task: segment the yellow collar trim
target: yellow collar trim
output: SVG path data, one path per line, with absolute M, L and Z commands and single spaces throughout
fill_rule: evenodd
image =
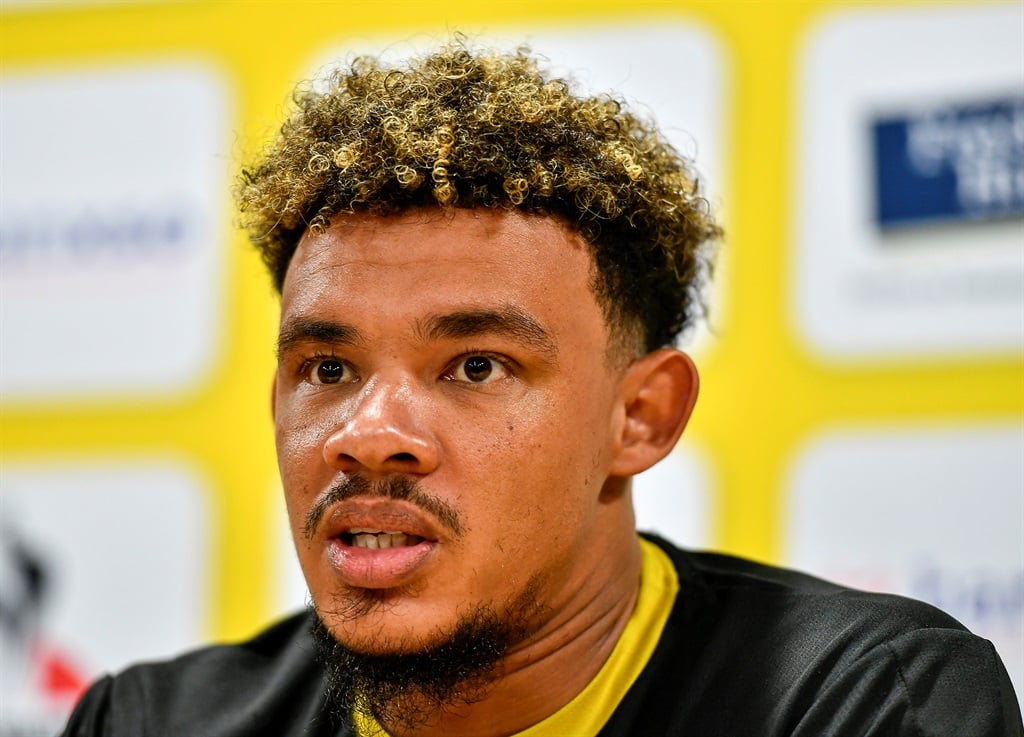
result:
M 636 606 L 609 658 L 591 682 L 571 701 L 561 709 L 541 722 L 519 733 L 517 737 L 595 737 L 614 712 L 653 654 L 669 616 L 679 589 L 679 580 L 673 564 L 666 554 L 654 544 L 641 538 L 640 542 L 642 554 L 641 583 Z

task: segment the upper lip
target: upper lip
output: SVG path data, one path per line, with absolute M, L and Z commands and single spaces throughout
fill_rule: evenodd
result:
M 382 532 L 399 532 L 423 538 L 428 541 L 434 542 L 439 541 L 441 528 L 428 514 L 418 507 L 407 502 L 385 498 L 355 498 L 340 502 L 327 510 L 320 526 L 320 533 L 327 539 L 339 538 L 353 528 L 378 530 Z

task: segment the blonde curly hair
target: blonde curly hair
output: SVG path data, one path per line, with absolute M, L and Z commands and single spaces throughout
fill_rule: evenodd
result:
M 336 215 L 361 211 L 387 215 L 422 206 L 510 208 L 560 217 L 572 224 L 593 247 L 596 269 L 594 288 L 612 329 L 637 336 L 647 351 L 668 345 L 703 312 L 703 285 L 711 266 L 712 245 L 722 234 L 701 194 L 691 162 L 680 155 L 651 124 L 633 115 L 614 96 L 575 96 L 566 80 L 547 78 L 527 47 L 506 53 L 472 50 L 464 39 L 456 38 L 435 52 L 401 66 L 389 66 L 374 58 L 359 57 L 330 76 L 326 86 L 306 85 L 295 92 L 296 109 L 258 161 L 244 169 L 236 192 L 244 225 L 266 262 L 278 291 L 300 237 L 308 230 L 321 233 Z

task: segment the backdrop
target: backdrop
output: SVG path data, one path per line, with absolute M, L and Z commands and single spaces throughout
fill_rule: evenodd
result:
M 690 547 L 709 547 L 798 567 L 862 587 L 905 593 L 932 601 L 996 643 L 1021 695 L 1024 685 L 1024 5 L 998 2 L 639 2 L 523 0 L 517 3 L 73 2 L 5 1 L 0 19 L 0 668 L 0 737 L 51 733 L 86 683 L 98 674 L 205 642 L 245 637 L 306 600 L 284 521 L 268 414 L 277 303 L 257 258 L 234 226 L 230 189 L 240 162 L 273 134 L 297 80 L 314 78 L 332 63 L 369 50 L 399 57 L 433 46 L 454 29 L 507 47 L 526 42 L 590 91 L 616 90 L 655 119 L 697 164 L 727 229 L 709 327 L 688 338 L 704 384 L 696 414 L 675 454 L 636 483 L 640 523 Z

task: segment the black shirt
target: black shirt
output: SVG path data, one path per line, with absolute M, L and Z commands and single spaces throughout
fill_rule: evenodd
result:
M 655 652 L 598 737 L 741 737 L 745 735 L 771 737 L 1024 737 L 1020 711 L 1008 677 L 992 646 L 934 607 L 905 598 L 850 590 L 803 574 L 722 555 L 685 552 L 653 537 L 671 558 L 679 576 L 680 591 Z M 139 665 L 95 683 L 76 708 L 65 733 L 66 737 L 349 737 L 352 728 L 331 718 L 324 709 L 324 677 L 314 658 L 309 631 L 312 614 L 302 613 L 285 620 L 244 644 L 206 648 L 165 663 Z

